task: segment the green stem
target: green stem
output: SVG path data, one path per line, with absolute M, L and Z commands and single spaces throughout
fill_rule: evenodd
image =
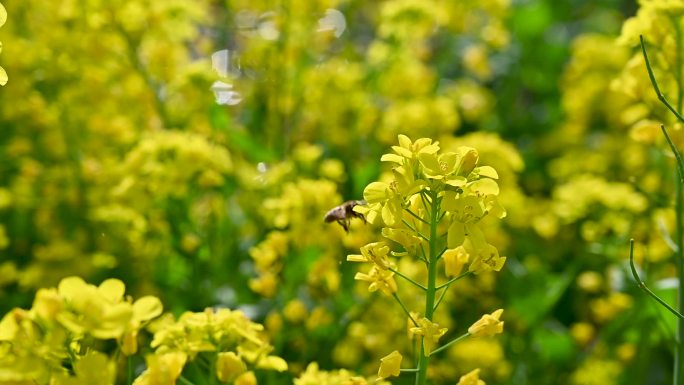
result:
M 470 271 L 466 271 L 458 276 L 453 278 L 445 283 L 436 287 L 437 290 L 450 286 L 452 283 L 465 277 L 473 273 Z
M 392 295 L 402 308 L 408 317 L 416 327 L 418 327 L 418 323 L 417 322 L 412 316 L 409 311 L 400 299 L 396 293 L 392 293 Z
M 406 220 L 402 219 L 402 221 L 408 228 L 426 241 L 429 241 L 429 239 L 421 233 L 409 223 Z
M 426 294 L 425 311 L 425 318 L 432 321 L 433 317 L 436 291 L 437 263 L 438 252 L 437 245 L 438 240 L 437 233 L 439 211 L 439 203 L 435 192 L 430 191 L 430 232 L 429 247 L 428 270 L 428 278 Z M 429 363 L 429 356 L 425 354 L 424 346 L 421 342 L 418 369 L 415 385 L 425 385 L 427 378 L 427 371 Z M 424 336 L 420 339 L 423 340 Z
M 193 383 L 181 375 L 179 378 L 180 382 L 186 385 L 194 385 Z
M 411 210 L 408 208 L 404 209 L 411 215 L 417 219 L 425 224 L 429 225 L 429 221 L 428 223 L 427 221 L 416 214 Z
M 470 274 L 470 272 L 468 272 L 461 274 L 461 275 L 450 280 L 444 284 L 437 287 L 436 290 L 438 290 L 443 289 L 443 290 L 440 295 L 434 306 L 435 311 L 436 310 L 444 298 L 446 293 L 448 290 L 451 284 L 452 284 L 458 280 Z
M 684 318 L 684 316 L 653 292 L 649 289 L 639 276 L 634 263 L 634 252 L 633 254 L 634 241 L 632 238 L 630 241 L 630 257 L 629 255 L 630 262 L 630 266 L 632 274 L 637 283 L 637 286 L 644 291 L 662 305 L 675 315 L 681 319 Z
M 390 268 L 388 268 L 388 270 L 394 273 L 403 278 L 414 285 L 423 290 L 427 290 L 428 289 L 424 286 L 405 275 L 394 269 Z
M 677 118 L 680 122 L 684 123 L 684 118 L 669 102 L 665 97 L 660 90 L 654 75 L 646 50 L 644 41 L 643 36 L 640 36 L 641 45 L 642 51 L 650 80 L 658 98 Z
M 400 369 L 400 372 L 404 373 L 405 372 L 411 373 L 414 372 L 418 372 L 418 369 L 416 368 L 413 368 L 409 369 Z
M 678 290 L 678 302 L 677 307 L 680 312 L 684 307 L 684 217 L 683 206 L 684 168 L 684 164 L 681 154 L 673 142 L 664 126 L 660 126 L 676 158 L 677 168 L 679 179 L 675 189 L 676 230 L 675 237 L 675 241 L 677 246 L 676 255 L 676 263 L 679 281 Z M 684 318 L 680 316 L 678 322 L 675 357 L 674 384 L 684 384 Z
M 677 160 L 677 168 L 679 176 L 679 183 L 676 183 L 675 196 L 675 201 L 676 229 L 675 240 L 677 245 L 676 256 L 676 264 L 679 281 L 678 288 L 678 297 L 677 304 L 678 310 L 684 309 L 684 232 L 683 204 L 684 163 L 678 150 L 669 136 L 667 131 L 664 126 L 660 126 Z M 679 94 L 678 109 L 673 108 L 664 96 L 660 90 L 656 80 L 646 51 L 643 36 L 640 36 L 641 47 L 650 80 L 659 100 L 675 115 L 680 122 L 684 122 L 684 118 L 680 113 L 683 99 L 682 90 L 682 75 L 681 71 L 682 61 L 681 54 L 682 50 L 681 33 L 678 24 L 675 29 L 677 33 L 677 82 Z M 675 354 L 674 371 L 674 384 L 679 385 L 684 384 L 684 319 L 678 311 L 679 317 L 678 322 Z M 645 288 L 642 284 L 640 281 L 640 287 Z M 632 273 L 636 273 L 635 268 Z
M 431 352 L 431 356 L 446 349 L 455 343 L 471 335 L 469 334 L 471 333 L 465 333 L 465 334 L 458 337 L 454 339 L 442 346 L 436 349 Z

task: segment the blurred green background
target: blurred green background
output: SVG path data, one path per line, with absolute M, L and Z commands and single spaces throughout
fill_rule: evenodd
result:
M 172 314 L 214 306 L 240 308 L 267 327 L 277 353 L 288 361 L 293 376 L 314 360 L 324 369 L 348 368 L 369 376 L 377 369 L 377 360 L 405 339 L 406 320 L 393 303 L 356 285 L 353 278 L 357 267 L 344 262 L 346 256 L 377 237 L 378 230 L 355 220 L 349 233 L 321 221 L 326 211 L 346 200 L 361 198 L 364 187 L 386 170 L 379 160 L 401 134 L 438 139 L 444 148 L 465 144 L 479 149 L 482 164 L 493 165 L 500 173 L 501 197 L 509 217 L 487 230 L 508 263 L 500 275 L 470 278 L 449 293 L 443 318 L 450 327 L 465 328 L 479 315 L 503 306 L 506 331 L 496 339 L 467 341 L 454 346 L 434 368 L 435 383 L 454 383 L 460 374 L 479 366 L 488 384 L 661 384 L 672 376 L 674 318 L 638 291 L 627 268 L 628 239 L 636 239 L 636 258 L 653 290 L 674 303 L 676 277 L 667 235 L 675 223 L 672 208 L 673 164 L 657 126 L 672 123 L 674 142 L 684 141 L 677 124 L 656 101 L 630 30 L 622 26 L 640 7 L 633 1 L 606 0 L 528 1 L 495 0 L 444 2 L 434 0 L 336 1 L 123 0 L 111 3 L 94 0 L 4 0 L 9 20 L 0 30 L 0 64 L 8 71 L 10 82 L 0 90 L 0 315 L 15 307 L 29 307 L 37 288 L 54 286 L 64 276 L 79 275 L 94 283 L 111 276 L 122 279 L 134 295 L 157 294 Z M 672 99 L 682 65 L 667 55 L 683 16 L 673 10 L 667 22 L 644 25 L 640 33 L 652 33 L 656 69 Z M 290 377 L 269 378 L 269 383 L 290 383 Z

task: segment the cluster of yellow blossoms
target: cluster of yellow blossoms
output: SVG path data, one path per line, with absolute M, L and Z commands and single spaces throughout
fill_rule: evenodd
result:
M 0 322 L 0 384 L 109 385 L 115 382 L 118 367 L 123 357 L 138 354 L 139 333 L 148 327 L 155 330 L 151 346 L 156 352 L 146 355 L 147 369 L 132 382 L 137 385 L 173 384 L 181 375 L 186 362 L 194 360 L 214 363 L 216 377 L 223 382 L 234 382 L 244 384 L 257 384 L 252 369 L 285 371 L 288 364 L 280 357 L 269 355 L 273 348 L 260 336 L 264 326 L 251 322 L 242 312 L 225 309 L 211 310 L 197 313 L 187 312 L 176 322 L 169 316 L 150 322 L 162 314 L 163 309 L 159 298 L 147 296 L 134 301 L 126 295 L 124 283 L 117 279 L 107 279 L 98 286 L 91 285 L 76 276 L 62 279 L 57 288 L 39 289 L 31 310 L 15 309 L 4 316 Z
M 503 332 L 503 322 L 499 320 L 502 309 L 484 317 L 469 328 L 468 333 L 440 347 L 439 341 L 449 330 L 432 321 L 433 315 L 451 284 L 468 275 L 501 270 L 507 258 L 500 256 L 496 247 L 488 243 L 479 223 L 486 217 L 502 218 L 507 214 L 498 201 L 499 188 L 497 183 L 498 175 L 494 167 L 478 165 L 479 155 L 476 149 L 462 145 L 454 151 L 440 152 L 439 143 L 425 137 L 414 142 L 404 135 L 398 135 L 399 145 L 393 147 L 393 153 L 382 155 L 382 161 L 392 164 L 391 173 L 383 180 L 370 183 L 364 190 L 365 205 L 356 206 L 354 210 L 364 216 L 372 224 L 384 224 L 382 235 L 387 241 L 373 242 L 361 247 L 361 254 L 348 255 L 347 261 L 372 264 L 367 273 L 356 273 L 356 280 L 367 282 L 369 292 L 379 291 L 394 298 L 405 311 L 410 323 L 409 336 L 419 338 L 422 342 L 416 370 L 418 383 L 424 383 L 430 356 L 467 336 L 491 336 Z M 425 307 L 423 313 L 410 312 L 399 297 L 395 276 L 401 277 L 425 293 Z M 399 375 L 403 355 L 396 350 L 381 360 L 378 378 Z M 423 263 L 427 274 L 423 285 L 410 277 L 415 271 L 400 272 L 396 258 L 417 260 Z M 443 264 L 445 282 L 437 284 L 437 263 Z M 462 272 L 467 263 L 469 269 Z M 396 247 L 400 251 L 390 251 Z

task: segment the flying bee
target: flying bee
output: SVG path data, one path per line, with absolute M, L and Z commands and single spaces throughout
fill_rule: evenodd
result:
M 326 213 L 324 219 L 325 222 L 328 223 L 335 221 L 339 224 L 344 228 L 345 232 L 348 232 L 349 226 L 352 218 L 357 218 L 362 219 L 365 224 L 365 219 L 363 215 L 354 211 L 354 207 L 358 205 L 364 205 L 368 203 L 363 200 L 351 200 L 345 202 L 340 205 L 333 208 Z

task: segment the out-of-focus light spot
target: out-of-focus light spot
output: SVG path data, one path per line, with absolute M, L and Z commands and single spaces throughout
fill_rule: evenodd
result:
M 270 11 L 261 14 L 260 17 L 261 21 L 258 26 L 258 33 L 263 39 L 272 41 L 279 39 L 280 33 L 276 27 L 276 24 L 274 20 L 275 12 Z
M 324 16 L 318 20 L 318 27 L 317 31 L 322 32 L 333 31 L 334 35 L 339 38 L 346 28 L 346 20 L 344 14 L 338 10 L 334 9 L 327 9 Z
M 266 163 L 262 162 L 259 162 L 257 165 L 257 171 L 259 171 L 261 173 L 265 173 L 267 171 L 267 167 Z
M 257 18 L 256 14 L 250 11 L 246 10 L 241 10 L 236 14 L 235 19 L 236 24 L 239 29 L 254 29 L 257 23 Z
M 233 85 L 220 81 L 216 81 L 212 84 L 211 89 L 214 93 L 216 99 L 216 103 L 223 105 L 235 105 L 239 104 L 242 100 L 241 94 L 233 89 Z
M 211 57 L 212 65 L 212 69 L 216 71 L 220 77 L 228 77 L 229 72 L 230 58 L 230 54 L 229 50 L 226 49 L 214 52 Z

